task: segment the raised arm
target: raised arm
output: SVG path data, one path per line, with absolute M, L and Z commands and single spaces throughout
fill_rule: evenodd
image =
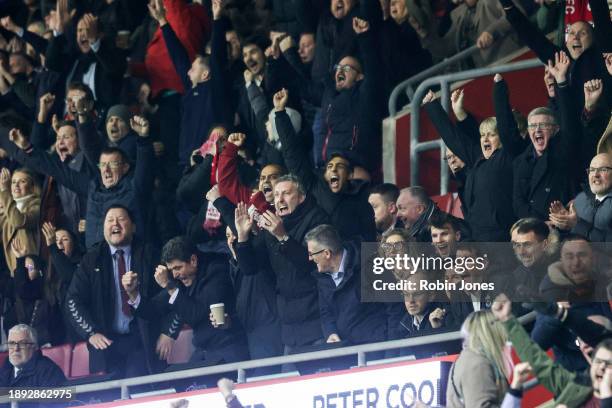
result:
M 514 4 L 511 0 L 499 0 L 506 14 L 507 19 L 515 30 L 520 40 L 524 43 L 528 45 L 531 50 L 535 52 L 538 58 L 545 64 L 550 60 L 554 59 L 554 53 L 560 51 L 560 48 L 553 44 L 541 31 L 536 28 L 527 18 Z
M 504 150 L 514 156 L 516 156 L 522 152 L 523 148 L 522 138 L 519 132 L 510 103 L 508 88 L 507 84 L 498 73 L 494 79 L 493 99 L 498 131 Z
M 307 152 L 303 149 L 302 144 L 297 140 L 297 136 L 290 119 L 285 110 L 288 98 L 288 92 L 284 89 L 275 94 L 273 100 L 274 104 L 276 128 L 281 142 L 281 151 L 289 172 L 295 174 L 301 181 L 307 192 L 313 187 L 317 181 L 317 177 L 309 161 Z
M 56 181 L 75 192 L 82 197 L 87 197 L 89 189 L 89 177 L 85 174 L 80 173 L 71 169 L 66 165 L 59 161 L 57 157 L 53 158 L 45 152 L 30 145 L 20 131 L 16 129 L 12 129 L 9 133 L 9 139 L 20 149 L 14 152 L 16 159 L 35 171 L 55 178 Z
M 430 101 L 424 105 L 426 111 L 432 123 L 445 143 L 461 160 L 465 162 L 467 167 L 472 167 L 480 155 L 479 148 L 476 144 L 453 124 L 447 114 L 442 107 L 439 100 Z M 433 97 L 433 93 L 428 97 L 426 96 L 425 102 Z
M 225 0 L 212 0 L 213 23 L 212 24 L 210 65 L 211 73 L 211 81 L 212 97 L 215 102 L 213 105 L 213 113 L 214 121 L 228 125 L 232 123 L 232 110 L 230 100 L 227 96 L 231 91 L 231 78 L 229 77 L 228 66 L 227 44 L 225 38 L 227 29 L 230 24 L 229 19 L 223 17 L 223 12 Z
M 185 90 L 190 89 L 192 85 L 188 75 L 191 64 L 188 54 L 171 26 L 166 18 L 166 10 L 162 0 L 154 0 L 148 4 L 150 15 L 158 22 L 166 45 L 166 48 L 171 58 L 174 68 L 182 82 Z
M 142 204 L 146 202 L 146 198 L 151 196 L 154 180 L 154 164 L 155 160 L 152 143 L 149 137 L 149 122 L 143 117 L 139 116 L 135 116 L 129 120 L 131 128 L 135 131 L 138 136 L 137 147 L 137 157 L 135 165 L 134 186 L 141 196 L 143 200 Z
M 595 27 L 594 28 L 595 39 L 598 47 L 603 53 L 612 53 L 612 21 L 610 18 L 608 5 L 605 0 L 589 0 L 589 4 L 591 9 Z
M 219 157 L 218 178 L 219 193 L 235 205 L 241 202 L 249 203 L 252 190 L 247 186 L 242 184 L 239 177 L 238 168 L 238 151 L 243 145 L 246 139 L 246 135 L 239 133 L 231 133 L 228 138 L 228 142 L 224 147 Z

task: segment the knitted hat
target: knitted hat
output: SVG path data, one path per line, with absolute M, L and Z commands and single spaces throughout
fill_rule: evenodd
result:
M 129 127 L 129 122 L 132 115 L 128 107 L 125 105 L 118 104 L 120 105 L 115 105 L 110 108 L 107 113 L 106 118 L 107 122 L 111 117 L 115 116 L 121 118 Z

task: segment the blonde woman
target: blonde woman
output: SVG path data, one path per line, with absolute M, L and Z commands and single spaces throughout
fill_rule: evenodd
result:
M 465 218 L 472 230 L 472 238 L 478 242 L 508 242 L 510 237 L 508 231 L 516 219 L 513 207 L 513 161 L 524 149 L 524 142 L 517 131 L 513 134 L 499 131 L 496 117 L 486 118 L 478 125 L 475 119 L 464 110 L 464 91 L 460 89 L 453 92 L 451 99 L 452 107 L 458 122 L 453 124 L 439 102 L 434 100 L 435 96 L 431 91 L 424 99 L 426 110 L 431 120 L 444 142 L 465 164 L 464 170 L 466 179 L 462 196 Z M 502 77 L 496 74 L 496 86 L 505 87 Z
M 24 168 L 16 169 L 12 176 L 8 169 L 4 168 L 0 171 L 0 222 L 3 250 L 8 267 L 13 277 L 16 266 L 16 257 L 11 248 L 11 243 L 18 238 L 24 248 L 26 254 L 38 254 L 39 242 L 40 190 L 36 185 L 34 175 L 29 169 Z
M 503 326 L 493 315 L 491 310 L 472 312 L 464 322 L 461 329 L 464 340 L 463 349 L 450 371 L 447 389 L 447 408 L 453 408 L 464 407 L 468 408 L 489 407 L 500 407 L 508 387 L 511 363 L 508 356 L 504 353 L 507 335 Z

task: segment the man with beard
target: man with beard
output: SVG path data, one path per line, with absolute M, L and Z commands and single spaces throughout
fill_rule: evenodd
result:
M 612 241 L 612 197 L 610 193 L 612 189 L 612 158 L 607 152 L 597 155 L 593 158 L 587 171 L 589 188 L 580 193 L 567 209 L 559 203 L 555 203 L 551 206 L 550 219 L 554 226 L 562 230 L 570 230 L 574 233 L 584 236 L 592 242 L 607 242 Z
M 149 374 L 154 371 L 153 344 L 150 342 L 159 330 L 155 325 L 146 323 L 133 314 L 128 303 L 128 295 L 122 286 L 122 280 L 127 273 L 136 273 L 140 278 L 140 293 L 143 298 L 148 298 L 154 295 L 158 288 L 154 283 L 152 273 L 154 261 L 152 248 L 135 239 L 136 224 L 128 209 L 119 205 L 112 205 L 105 211 L 103 228 L 104 240 L 90 249 L 81 261 L 68 290 L 66 301 L 67 318 L 80 337 L 87 342 L 90 355 L 89 363 L 91 372 L 105 371 L 124 377 L 128 377 Z
M 135 132 L 133 132 L 129 125 L 132 116 L 127 105 L 113 105 L 108 111 L 106 115 L 106 121 L 105 125 L 106 135 L 106 145 L 110 147 L 116 147 L 125 152 L 132 162 L 136 159 L 137 142 L 138 138 Z M 81 136 L 87 138 L 94 138 L 98 136 L 92 133 Z M 83 128 L 84 130 L 91 130 L 89 128 Z M 96 129 L 91 129 L 92 132 Z
M 292 88 L 297 86 L 295 77 L 286 59 L 277 57 L 280 52 L 278 43 L 280 37 L 276 38 L 274 42 L 265 54 L 263 50 L 267 48 L 268 42 L 264 39 L 255 36 L 245 40 L 242 45 L 242 53 L 243 61 L 247 69 L 244 72 L 244 86 L 240 86 L 237 110 L 240 120 L 240 125 L 247 135 L 260 135 L 259 138 L 249 138 L 247 148 L 254 152 L 263 149 L 265 141 L 263 138 L 264 132 L 258 129 L 258 119 L 249 99 L 249 93 L 255 93 L 250 87 L 258 87 L 267 107 L 261 108 L 261 111 L 270 112 L 272 105 L 272 95 L 283 88 Z M 301 111 L 296 91 L 290 105 Z
M 368 201 L 368 184 L 362 181 L 350 179 L 353 168 L 349 154 L 333 154 L 327 162 L 324 174 L 321 178 L 311 167 L 302 143 L 295 133 L 285 109 L 289 93 L 285 90 L 280 90 L 274 97 L 275 121 L 281 144 L 281 149 L 289 172 L 296 174 L 307 192 L 315 197 L 318 203 L 330 216 L 332 225 L 336 227 L 344 239 L 358 239 L 364 241 L 372 241 L 376 239 L 376 230 L 373 211 Z
M 398 187 L 390 183 L 383 183 L 370 189 L 368 200 L 373 209 L 377 234 L 377 241 L 380 241 L 380 238 L 388 232 L 395 228 L 403 228 L 403 225 L 397 216 L 397 211 L 396 202 L 399 195 L 399 191 Z
M 288 175 L 279 178 L 274 187 L 274 205 L 277 212 L 265 211 L 257 225 L 264 230 L 259 233 L 263 235 L 272 270 L 276 279 L 278 311 L 281 324 L 282 338 L 286 354 L 297 347 L 323 342 L 319 313 L 317 283 L 310 273 L 316 267 L 310 260 L 308 250 L 302 243 L 307 232 L 317 226 L 328 222 L 327 214 L 317 206 L 313 197 L 308 196 L 296 176 Z M 258 255 L 254 250 L 250 234 L 253 222 L 243 207 L 243 211 L 237 212 L 235 220 L 238 239 L 235 249 L 239 266 L 245 272 L 254 269 L 249 265 L 258 265 Z
M 105 112 L 109 107 L 115 104 L 120 94 L 120 88 L 126 67 L 126 62 L 110 37 L 101 36 L 102 31 L 97 17 L 91 14 L 86 14 L 79 18 L 76 28 L 76 36 L 75 41 L 67 39 L 65 33 L 71 31 L 68 26 L 72 23 L 73 10 L 69 10 L 67 0 L 58 0 L 57 5 L 56 15 L 51 28 L 55 34 L 47 47 L 46 60 L 47 68 L 53 71 L 64 73 L 67 85 L 75 80 L 85 83 L 92 90 L 94 97 L 99 104 L 101 111 Z

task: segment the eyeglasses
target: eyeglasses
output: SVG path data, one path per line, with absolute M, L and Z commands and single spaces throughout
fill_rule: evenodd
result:
M 407 247 L 405 242 L 395 242 L 393 243 L 383 243 L 381 244 L 381 248 L 386 252 L 388 252 L 392 250 L 401 250 Z
M 548 130 L 552 129 L 555 125 L 554 123 L 547 122 L 544 122 L 540 123 L 536 123 L 528 124 L 528 129 L 533 130 L 543 129 L 544 130 Z
M 612 360 L 605 360 L 598 358 L 594 358 L 592 361 L 592 365 L 595 365 L 604 364 L 604 369 L 609 368 L 607 367 L 612 367 Z
M 102 162 L 98 163 L 98 167 L 99 169 L 103 169 L 107 167 L 108 166 L 112 169 L 118 169 L 122 164 L 123 166 L 123 162 L 119 161 L 112 161 L 108 162 Z
M 19 348 L 21 349 L 33 346 L 35 344 L 31 342 L 17 342 L 9 341 L 8 344 L 8 348 L 13 349 Z
M 529 250 L 533 248 L 536 244 L 535 242 L 512 242 L 512 247 L 514 250 L 518 250 L 522 249 Z
M 599 168 L 594 167 L 590 167 L 586 169 L 587 176 L 588 175 L 596 173 L 600 173 L 604 175 L 607 175 L 612 169 L 612 167 L 597 167 Z
M 345 64 L 343 65 L 337 64 L 333 66 L 334 71 L 338 71 L 339 70 L 345 73 L 348 73 L 351 69 L 358 73 L 360 73 L 360 71 L 356 68 L 350 65 Z
M 308 256 L 312 258 L 313 257 L 316 255 L 321 253 L 325 251 L 327 249 L 323 249 L 312 253 L 310 252 L 308 252 Z

